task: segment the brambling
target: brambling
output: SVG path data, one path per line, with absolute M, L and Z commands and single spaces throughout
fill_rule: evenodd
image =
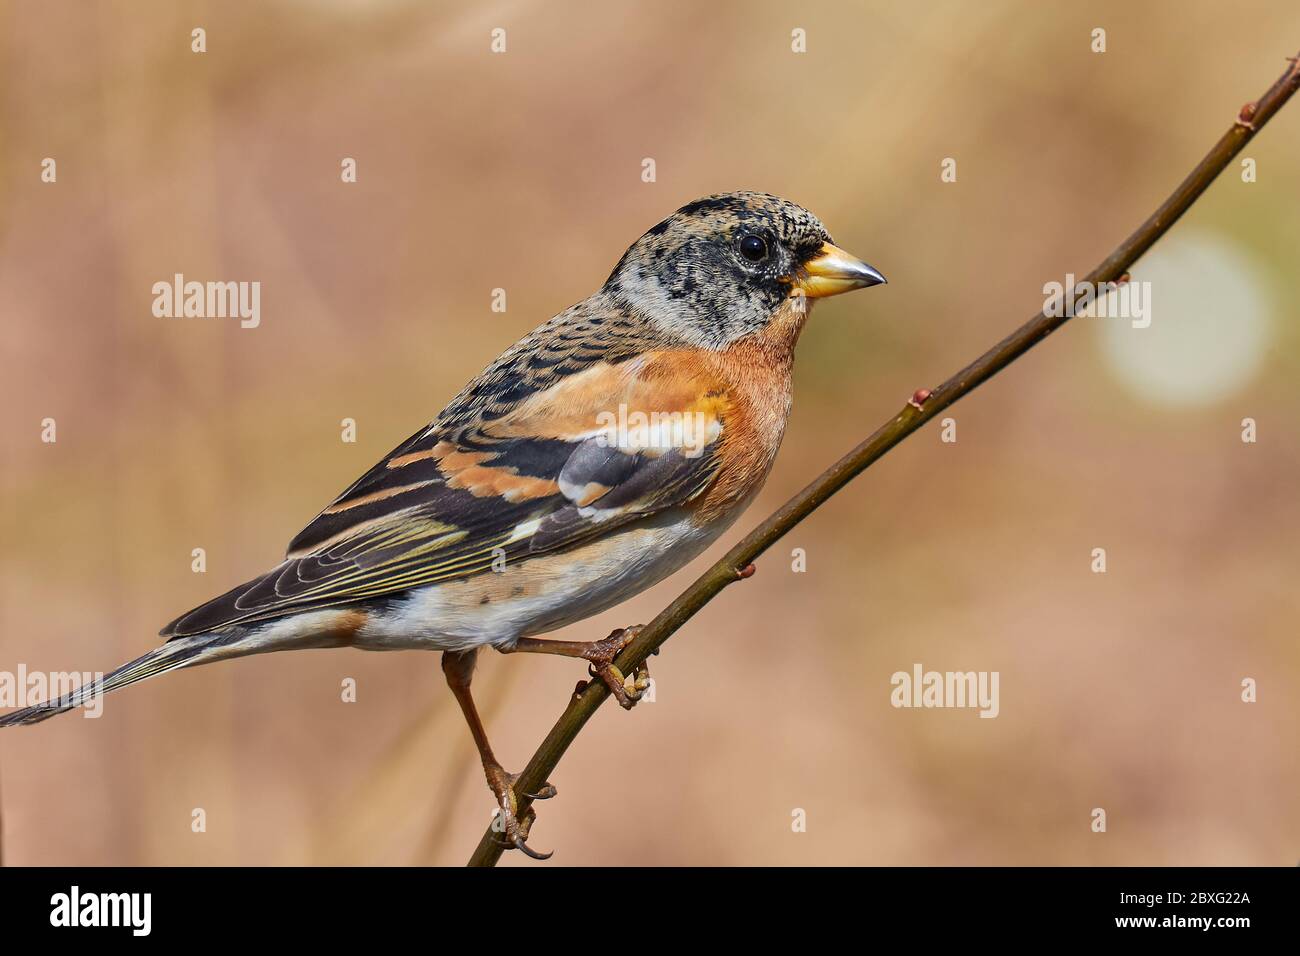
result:
M 440 414 L 352 484 L 294 538 L 281 565 L 175 619 L 160 631 L 167 643 L 75 693 L 1 717 L 0 726 L 34 723 L 81 704 L 94 695 L 180 668 L 269 651 L 347 646 L 370 650 L 426 649 L 442 651 L 442 668 L 478 747 L 508 845 L 540 858 L 525 842 L 532 814 L 520 821 L 513 780 L 494 756 L 469 690 L 479 648 L 582 657 L 624 707 L 631 707 L 646 685 L 644 670 L 631 688 L 612 663 L 636 629 L 591 642 L 539 640 L 536 636 L 606 610 L 682 568 L 730 526 L 760 490 L 773 464 L 792 404 L 792 354 L 815 299 L 886 282 L 879 272 L 833 245 L 823 224 L 806 209 L 769 194 L 738 192 L 705 197 L 682 207 L 631 244 L 598 293 L 547 321 L 509 348 L 460 392 Z M 533 799 L 554 795 L 548 783 Z

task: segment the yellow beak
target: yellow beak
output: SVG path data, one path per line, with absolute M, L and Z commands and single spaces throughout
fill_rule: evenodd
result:
M 857 289 L 887 283 L 885 277 L 872 267 L 829 242 L 823 245 L 816 256 L 805 263 L 794 284 L 797 289 L 810 298 L 831 296 Z

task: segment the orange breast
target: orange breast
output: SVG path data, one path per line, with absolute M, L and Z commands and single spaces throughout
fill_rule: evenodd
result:
M 719 453 L 721 465 L 718 475 L 704 495 L 694 520 L 705 524 L 759 491 L 769 474 L 781 442 L 792 403 L 792 369 L 794 348 L 808 313 L 795 308 L 788 301 L 765 330 L 716 353 L 708 350 L 660 353 L 655 360 L 677 366 L 679 376 L 686 372 L 723 403 L 724 426 Z

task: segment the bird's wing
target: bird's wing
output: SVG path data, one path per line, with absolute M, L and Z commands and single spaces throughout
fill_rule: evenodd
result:
M 376 598 L 484 572 L 502 559 L 509 562 L 569 547 L 656 512 L 692 501 L 707 488 L 719 469 L 718 451 L 730 401 L 726 392 L 679 354 L 659 351 L 619 362 L 595 361 L 572 373 L 544 378 L 544 387 L 519 390 L 507 404 L 477 401 L 475 414 L 458 414 L 455 401 L 437 421 L 402 444 L 321 512 L 292 542 L 285 561 L 274 570 L 186 614 L 161 632 L 175 638 L 226 626 Z M 498 397 L 513 386 L 505 378 L 491 392 Z

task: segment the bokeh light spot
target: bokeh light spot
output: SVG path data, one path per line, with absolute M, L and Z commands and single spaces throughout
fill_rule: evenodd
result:
M 1268 273 L 1241 247 L 1220 235 L 1203 231 L 1172 235 L 1155 247 L 1131 273 L 1131 282 L 1150 282 L 1150 326 L 1138 329 L 1129 318 L 1107 317 L 1085 319 L 1095 326 L 1101 351 L 1109 370 L 1135 396 L 1158 406 L 1206 406 L 1230 396 L 1253 379 L 1262 363 L 1275 327 Z

